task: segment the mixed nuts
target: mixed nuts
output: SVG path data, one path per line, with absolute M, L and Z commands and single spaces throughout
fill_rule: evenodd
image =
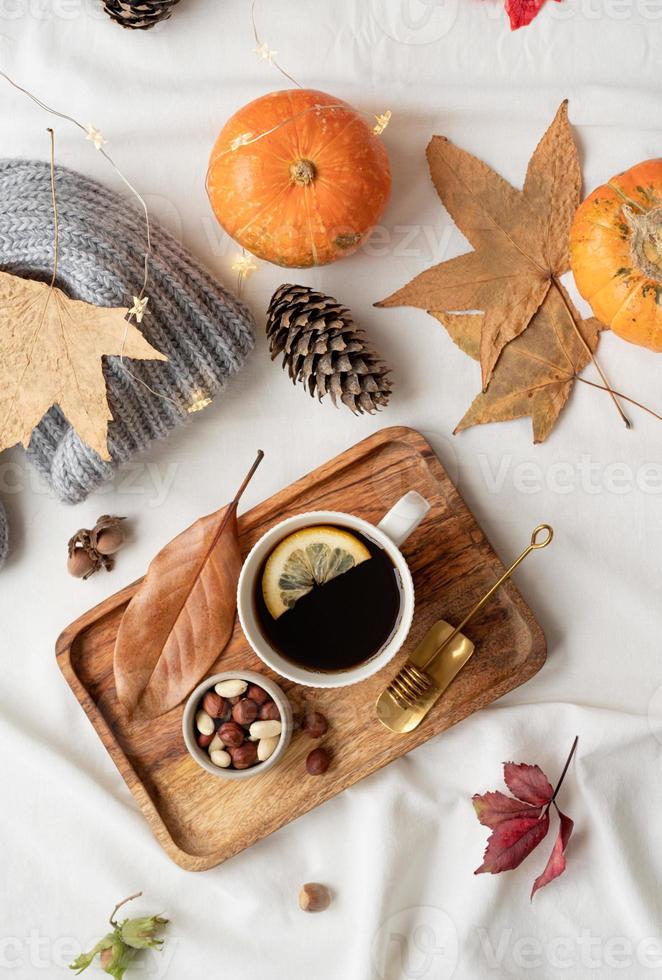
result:
M 280 741 L 283 725 L 278 707 L 265 690 L 257 685 L 238 678 L 231 678 L 217 683 L 204 694 L 195 715 L 196 740 L 199 746 L 206 750 L 213 765 L 223 769 L 243 770 L 265 762 L 273 755 Z

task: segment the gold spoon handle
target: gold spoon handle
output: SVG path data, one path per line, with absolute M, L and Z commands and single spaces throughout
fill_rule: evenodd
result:
M 535 528 L 532 534 L 530 544 L 470 611 L 453 631 L 419 668 L 422 672 L 427 669 L 437 656 L 462 630 L 471 619 L 479 612 L 495 593 L 512 575 L 517 568 L 532 551 L 544 548 L 551 543 L 554 535 L 553 528 L 547 524 L 541 524 Z M 542 539 L 540 535 L 546 531 L 546 536 Z

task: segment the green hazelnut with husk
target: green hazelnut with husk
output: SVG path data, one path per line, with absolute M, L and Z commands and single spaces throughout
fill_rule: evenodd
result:
M 121 980 L 139 950 L 147 948 L 160 949 L 164 940 L 158 937 L 158 933 L 167 925 L 168 920 L 158 915 L 125 920 L 118 922 L 115 918 L 117 911 L 126 903 L 138 897 L 143 893 L 139 892 L 117 904 L 109 920 L 113 930 L 105 936 L 88 952 L 80 954 L 70 966 L 78 975 L 89 967 L 96 957 L 99 956 L 99 964 L 106 973 L 117 980 Z

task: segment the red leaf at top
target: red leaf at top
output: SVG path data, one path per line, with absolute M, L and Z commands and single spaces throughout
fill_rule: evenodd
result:
M 517 764 L 510 762 L 504 764 L 504 779 L 506 784 L 515 797 L 534 806 L 541 807 L 552 801 L 553 789 L 544 773 L 537 765 Z
M 510 20 L 510 25 L 512 30 L 528 25 L 539 12 L 545 0 L 505 0 L 505 8 Z
M 547 834 L 549 827 L 549 815 L 547 811 L 541 819 L 539 810 L 533 809 L 531 814 L 504 820 L 496 825 L 488 841 L 482 864 L 474 873 L 478 874 L 487 872 L 495 874 L 516 868 L 540 843 Z
M 574 825 L 573 821 L 558 809 L 560 821 L 559 833 L 547 864 L 542 874 L 535 880 L 531 893 L 531 900 L 539 888 L 543 887 L 563 873 L 566 867 L 566 861 L 564 853 Z

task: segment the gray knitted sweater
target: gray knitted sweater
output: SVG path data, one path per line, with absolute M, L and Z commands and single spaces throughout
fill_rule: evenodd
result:
M 117 467 L 191 417 L 187 411 L 195 401 L 216 395 L 239 369 L 254 343 L 253 317 L 246 307 L 207 273 L 181 244 L 153 221 L 147 311 L 140 328 L 150 343 L 170 358 L 168 362 L 128 361 L 125 367 L 117 357 L 105 357 L 104 370 L 113 420 L 109 427 L 108 444 L 112 462 L 105 462 L 79 439 L 57 407 L 51 409 L 33 433 L 27 455 L 62 500 L 73 503 L 83 500 L 91 491 L 114 476 Z M 145 247 L 145 218 L 130 198 L 124 199 L 96 182 L 66 168 L 57 168 L 59 239 L 58 285 L 69 296 L 103 306 L 129 306 L 142 285 Z M 40 161 L 0 161 L 0 269 L 20 276 L 50 281 L 53 260 L 53 220 L 49 165 Z M 5 514 L 0 502 L 0 566 L 6 556 L 9 542 Z M 152 394 L 130 375 L 136 375 L 167 399 Z

